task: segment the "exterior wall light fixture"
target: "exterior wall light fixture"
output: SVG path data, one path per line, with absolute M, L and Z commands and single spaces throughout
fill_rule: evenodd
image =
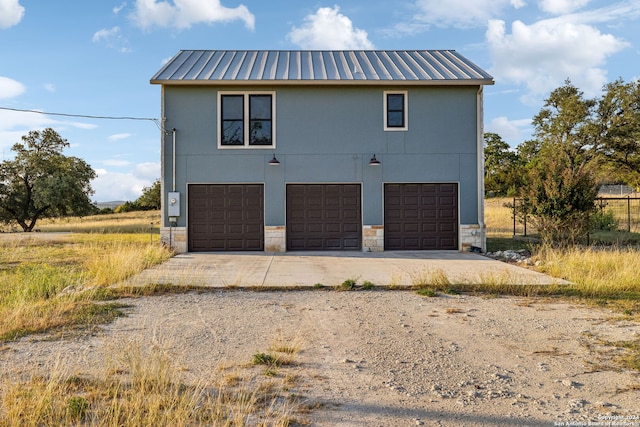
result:
M 280 163 L 275 156 L 275 154 L 273 154 L 273 158 L 270 160 L 269 160 L 268 164 L 271 166 L 280 165 Z
M 381 164 L 381 163 L 378 159 L 377 161 L 376 157 L 374 153 L 373 156 L 370 161 L 369 164 L 371 166 L 380 166 Z

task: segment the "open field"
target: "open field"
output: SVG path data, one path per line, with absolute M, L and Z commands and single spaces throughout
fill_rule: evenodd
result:
M 640 198 L 630 198 L 603 197 L 596 200 L 599 215 L 604 215 L 606 220 L 604 225 L 606 229 L 596 229 L 591 232 L 589 238 L 589 243 L 605 244 L 640 245 Z M 515 230 L 515 236 L 535 236 L 537 231 L 531 220 L 524 224 L 519 217 L 514 225 L 513 216 L 513 211 L 507 204 L 513 206 L 514 198 L 490 198 L 485 200 L 485 221 L 489 238 L 512 238 Z M 637 193 L 632 196 L 637 197 Z M 587 239 L 585 236 L 585 244 Z
M 173 286 L 112 287 L 124 279 L 172 255 L 160 246 L 152 212 L 42 223 L 39 229 L 53 233 L 0 233 L 0 426 L 23 425 L 360 425 L 364 422 L 383 426 L 415 424 L 436 425 L 551 425 L 556 421 L 598 420 L 598 416 L 634 415 L 640 391 L 640 291 L 638 251 L 624 248 L 555 250 L 531 247 L 538 270 L 571 281 L 573 285 L 529 290 L 491 281 L 471 289 L 434 274 L 432 283 L 420 283 L 419 292 L 372 290 L 339 291 L 328 289 L 289 293 L 247 292 L 231 289 L 214 292 Z M 499 224 L 505 220 L 486 206 L 490 239 L 512 240 Z

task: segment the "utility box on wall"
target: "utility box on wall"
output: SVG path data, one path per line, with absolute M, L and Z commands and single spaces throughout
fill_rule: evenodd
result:
M 180 192 L 169 192 L 167 198 L 168 204 L 167 213 L 169 217 L 176 217 L 176 218 L 180 216 Z

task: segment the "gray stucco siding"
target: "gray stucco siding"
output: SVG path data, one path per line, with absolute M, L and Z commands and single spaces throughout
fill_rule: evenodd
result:
M 459 182 L 460 223 L 478 223 L 477 120 L 477 86 L 453 87 L 307 86 L 220 88 L 205 86 L 163 86 L 163 111 L 166 118 L 165 129 L 176 128 L 176 190 L 186 195 L 187 185 L 191 183 L 265 183 L 265 226 L 285 225 L 285 191 L 287 183 L 326 183 L 331 182 L 362 183 L 363 206 L 363 224 L 383 224 L 383 184 L 391 182 Z M 276 98 L 275 133 L 276 149 L 218 149 L 217 104 L 218 91 L 274 91 Z M 383 131 L 383 94 L 385 90 L 406 90 L 408 94 L 408 131 Z M 171 133 L 164 137 L 163 179 L 165 192 L 171 188 L 172 174 Z M 383 164 L 378 167 L 368 166 L 369 160 L 374 153 Z M 178 226 L 186 226 L 185 196 L 182 200 L 184 214 L 179 219 Z M 274 152 L 281 164 L 277 166 L 267 166 Z

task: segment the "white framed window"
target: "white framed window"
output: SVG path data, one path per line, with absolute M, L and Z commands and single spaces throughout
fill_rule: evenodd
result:
M 241 92 L 225 91 L 218 93 L 218 127 L 217 132 L 218 148 L 224 149 L 235 148 L 260 148 L 275 149 L 275 92 Z
M 384 122 L 384 131 L 408 131 L 408 91 L 384 91 L 383 98 Z

